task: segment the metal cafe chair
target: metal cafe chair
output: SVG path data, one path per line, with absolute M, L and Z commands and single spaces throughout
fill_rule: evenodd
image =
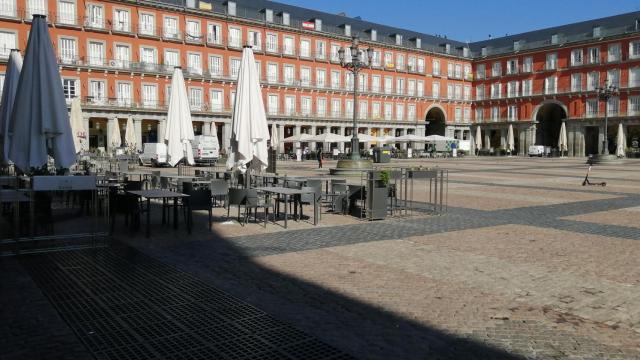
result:
M 228 183 L 224 180 L 220 179 L 216 179 L 211 181 L 210 189 L 211 191 L 211 195 L 214 201 L 214 205 L 218 198 L 222 197 L 224 202 L 223 204 L 227 204 L 229 192 L 229 187 Z
M 242 225 L 244 224 L 240 220 L 240 216 L 241 208 L 244 204 L 247 193 L 247 189 L 234 188 L 230 188 L 228 193 L 227 204 L 226 204 L 228 212 L 227 213 L 227 220 L 230 216 L 230 210 L 231 206 L 238 206 L 238 213 L 237 220 Z
M 262 226 L 266 228 L 269 213 L 269 209 L 271 206 L 271 197 L 267 194 L 259 194 L 256 189 L 246 189 L 245 208 L 245 217 L 244 222 L 247 223 L 252 208 L 254 211 L 254 218 L 257 223 L 257 211 L 259 207 L 263 209 L 264 222 Z
M 212 206 L 211 193 L 209 189 L 198 189 L 196 190 L 192 190 L 184 193 L 189 195 L 189 197 L 185 199 L 185 209 L 187 216 L 187 223 L 190 228 L 193 224 L 193 210 L 208 210 L 208 228 L 211 232 L 212 216 Z

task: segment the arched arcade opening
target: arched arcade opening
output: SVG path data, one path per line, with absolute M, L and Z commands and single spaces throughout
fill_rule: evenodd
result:
M 567 114 L 564 108 L 559 103 L 548 103 L 541 105 L 537 112 L 535 119 L 537 123 L 536 130 L 536 145 L 540 145 L 552 147 L 552 148 L 557 147 L 562 121 L 567 118 Z
M 445 136 L 446 124 L 446 120 L 445 115 L 441 108 L 437 107 L 432 107 L 427 113 L 425 119 L 425 136 L 434 135 L 438 135 Z

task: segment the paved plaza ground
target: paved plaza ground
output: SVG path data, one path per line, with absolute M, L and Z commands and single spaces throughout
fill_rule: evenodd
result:
M 444 216 L 421 213 L 372 222 L 326 213 L 316 228 L 309 221 L 291 222 L 287 231 L 279 224 L 241 224 L 226 221 L 226 210 L 215 209 L 213 232 L 206 230 L 206 213 L 196 216 L 194 232 L 189 236 L 184 229 L 154 228 L 148 240 L 140 233 L 132 234 L 120 225 L 108 247 L 0 259 L 0 359 L 78 358 L 306 359 L 640 359 L 640 160 L 630 160 L 621 165 L 594 166 L 591 182 L 607 181 L 607 187 L 582 187 L 586 166 L 583 159 L 468 158 L 394 161 L 393 166 L 441 167 L 449 170 L 448 211 Z M 279 172 L 294 175 L 323 175 L 336 163 L 329 161 L 321 171 L 314 162 L 279 162 Z M 415 189 L 416 200 L 425 196 L 423 189 Z

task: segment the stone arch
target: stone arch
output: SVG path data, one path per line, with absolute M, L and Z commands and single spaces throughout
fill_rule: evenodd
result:
M 439 105 L 435 104 L 430 106 L 425 113 L 425 136 L 434 135 L 439 135 L 444 136 L 446 129 L 446 112 L 444 108 Z M 427 120 L 430 124 L 426 124 Z
M 555 100 L 546 100 L 539 104 L 535 109 L 532 116 L 532 120 L 536 123 L 536 135 L 535 144 L 553 147 L 557 147 L 558 139 L 562 122 L 566 118 L 568 113 L 566 105 L 559 101 Z

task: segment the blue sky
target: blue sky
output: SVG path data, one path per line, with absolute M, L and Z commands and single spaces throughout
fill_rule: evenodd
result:
M 489 34 L 496 37 L 560 25 L 633 11 L 640 11 L 640 0 L 535 0 L 531 1 L 513 0 L 459 0 L 455 1 L 407 0 L 382 1 L 378 0 L 276 0 L 280 2 L 332 13 L 344 12 L 350 17 L 360 16 L 365 20 L 408 29 L 430 34 L 440 34 L 459 41 L 477 41 L 487 39 Z

